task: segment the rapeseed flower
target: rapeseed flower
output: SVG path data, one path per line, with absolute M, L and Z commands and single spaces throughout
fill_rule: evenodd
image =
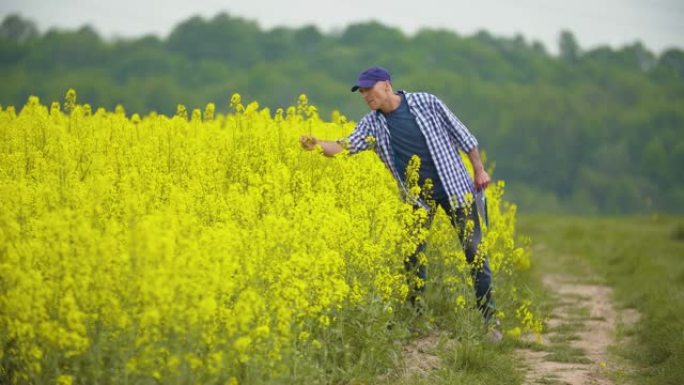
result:
M 0 379 L 8 383 L 27 383 L 42 377 L 51 383 L 140 382 L 183 383 L 224 381 L 230 384 L 247 383 L 245 367 L 274 378 L 287 375 L 289 364 L 302 355 L 314 360 L 335 345 L 334 337 L 351 315 L 374 308 L 385 318 L 397 317 L 409 293 L 403 261 L 426 239 L 434 250 L 420 254 L 420 261 L 437 268 L 425 284 L 442 285 L 458 309 L 467 306 L 472 279 L 448 220 L 440 213 L 427 231 L 428 211 L 414 209 L 411 203 L 430 196 L 431 185 L 418 185 L 419 159 L 411 161 L 407 175 L 406 203 L 400 199 L 393 179 L 370 152 L 348 158 L 346 151 L 331 160 L 300 151 L 297 142 L 302 130 L 324 137 L 345 137 L 355 126 L 337 111 L 331 122 L 323 121 L 305 94 L 297 98 L 297 105 L 271 113 L 254 101 L 244 106 L 240 94 L 232 94 L 229 114 L 219 114 L 211 102 L 203 112 L 194 108 L 189 122 L 185 105 L 179 105 L 174 118 L 156 114 L 126 116 L 123 105 L 112 111 L 78 104 L 75 90 L 68 90 L 64 102 L 43 106 L 38 98 L 30 98 L 18 116 L 13 105 L 0 110 L 0 269 L 0 345 L 0 360 L 15 364 L 11 376 L 0 369 Z M 513 285 L 516 272 L 530 267 L 529 252 L 515 241 L 515 206 L 504 202 L 502 182 L 487 188 L 491 218 L 479 254 L 489 255 L 498 289 L 510 301 L 508 329 L 519 327 L 522 332 L 542 330 L 533 305 Z M 89 368 L 83 373 L 62 372 L 56 361 L 70 368 Z

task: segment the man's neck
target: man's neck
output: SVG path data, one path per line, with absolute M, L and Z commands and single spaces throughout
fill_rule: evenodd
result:
M 388 113 L 392 112 L 399 108 L 401 104 L 402 99 L 400 95 L 396 93 L 393 93 L 389 99 L 389 103 L 384 107 L 381 108 L 381 111 L 387 114 Z

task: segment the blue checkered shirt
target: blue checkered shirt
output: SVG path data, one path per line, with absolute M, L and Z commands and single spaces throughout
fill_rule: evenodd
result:
M 411 113 L 415 116 L 417 124 L 426 140 L 428 148 L 445 191 L 451 202 L 453 208 L 465 206 L 466 196 L 474 192 L 474 184 L 466 169 L 457 149 L 468 153 L 479 145 L 476 139 L 466 127 L 445 104 L 434 95 L 427 93 L 404 93 Z M 351 134 L 338 141 L 352 154 L 372 148 L 391 172 L 404 193 L 407 191 L 403 178 L 398 172 L 393 159 L 393 152 L 390 142 L 390 131 L 385 117 L 378 111 L 372 111 L 363 117 Z

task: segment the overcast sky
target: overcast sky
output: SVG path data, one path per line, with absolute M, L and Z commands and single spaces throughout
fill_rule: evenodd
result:
M 409 35 L 424 27 L 449 29 L 464 35 L 470 35 L 480 30 L 486 30 L 495 35 L 509 37 L 519 34 L 529 41 L 535 40 L 543 43 L 549 51 L 556 52 L 558 33 L 565 28 L 573 32 L 581 47 L 586 49 L 602 45 L 609 45 L 616 48 L 639 41 L 657 54 L 670 47 L 684 48 L 684 0 L 401 0 L 387 1 L 359 0 L 222 0 L 108 0 L 0 0 L 0 19 L 15 12 L 36 22 L 41 32 L 53 27 L 74 29 L 89 23 L 104 37 L 136 37 L 146 34 L 154 34 L 165 38 L 176 24 L 194 15 L 210 17 L 221 11 L 255 21 L 265 30 L 278 26 L 291 26 L 315 25 L 325 32 L 340 30 L 352 22 L 375 20 L 385 25 L 401 28 Z

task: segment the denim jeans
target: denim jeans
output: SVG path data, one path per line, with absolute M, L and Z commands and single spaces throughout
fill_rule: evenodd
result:
M 481 266 L 473 266 L 478 246 L 482 238 L 482 232 L 478 213 L 474 206 L 466 209 L 460 208 L 453 210 L 447 199 L 436 202 L 438 207 L 441 206 L 449 217 L 452 225 L 455 229 L 466 257 L 466 261 L 471 265 L 471 275 L 473 279 L 478 308 L 484 317 L 485 322 L 489 322 L 494 314 L 495 308 L 491 293 L 492 281 L 492 275 L 487 256 L 485 255 Z M 419 245 L 414 253 L 405 260 L 405 267 L 408 272 L 415 272 L 424 284 L 418 286 L 414 285 L 409 300 L 415 304 L 416 296 L 424 292 L 427 278 L 427 270 L 424 264 L 419 263 L 418 254 L 424 251 L 426 247 L 426 243 Z M 474 229 L 472 234 L 466 234 L 466 223 L 468 219 L 472 219 L 474 223 Z M 426 226 L 431 225 L 436 210 L 432 210 Z

